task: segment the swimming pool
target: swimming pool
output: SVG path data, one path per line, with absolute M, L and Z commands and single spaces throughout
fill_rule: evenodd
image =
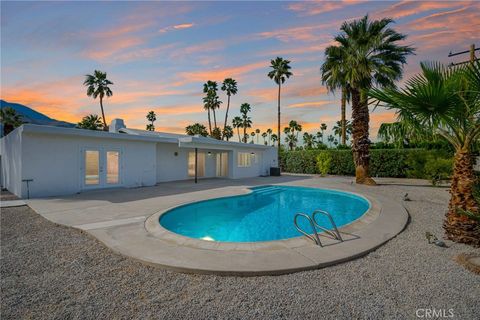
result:
M 188 237 L 212 241 L 239 242 L 251 242 L 281 240 L 301 236 L 294 226 L 293 221 L 295 214 L 300 212 L 310 214 L 315 210 L 320 209 L 329 212 L 338 227 L 348 224 L 362 216 L 370 207 L 369 202 L 364 198 L 350 193 L 323 189 L 287 186 L 262 186 L 251 188 L 252 192 L 244 195 L 219 198 L 192 203 L 171 209 L 160 216 L 159 222 L 162 227 L 175 233 Z M 316 218 L 320 225 L 326 228 L 332 228 L 326 216 Z M 310 232 L 311 228 L 306 220 L 301 219 L 300 226 Z

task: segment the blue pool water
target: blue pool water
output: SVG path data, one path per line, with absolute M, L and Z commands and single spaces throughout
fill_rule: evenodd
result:
M 301 236 L 293 224 L 293 220 L 296 213 L 301 212 L 309 214 L 318 209 L 324 210 L 330 213 L 338 227 L 349 223 L 357 219 L 367 211 L 370 205 L 366 199 L 349 193 L 322 189 L 286 186 L 264 186 L 252 188 L 251 194 L 202 201 L 177 207 L 167 212 L 160 217 L 159 222 L 165 228 L 175 233 L 189 237 L 212 241 L 243 242 L 267 241 L 284 239 Z M 331 228 L 328 218 L 318 215 L 317 220 L 322 227 Z M 301 227 L 310 231 L 312 227 L 303 219 L 299 219 Z

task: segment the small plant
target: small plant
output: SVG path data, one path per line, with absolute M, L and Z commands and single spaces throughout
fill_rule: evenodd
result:
M 323 176 L 327 175 L 330 169 L 331 161 L 332 161 L 331 156 L 329 153 L 325 152 L 320 152 L 317 156 L 317 168 L 319 173 Z

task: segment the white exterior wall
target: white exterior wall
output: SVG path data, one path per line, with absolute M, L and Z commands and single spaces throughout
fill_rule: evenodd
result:
M 36 134 L 23 133 L 23 179 L 34 179 L 30 184 L 30 197 L 39 197 L 57 195 L 72 194 L 88 189 L 83 186 L 83 172 L 84 168 L 82 148 L 110 150 L 121 150 L 120 165 L 120 182 L 118 186 L 127 187 L 151 186 L 156 184 L 156 156 L 155 143 L 151 142 L 122 140 L 103 138 L 64 136 L 57 136 L 49 134 Z
M 274 148 L 263 149 L 247 148 L 238 148 L 233 151 L 233 179 L 241 178 L 254 177 L 262 175 L 269 175 L 269 170 L 271 166 L 275 163 L 276 155 L 276 149 Z M 252 151 L 255 155 L 256 161 L 252 161 L 251 166 L 249 167 L 238 167 L 238 152 L 252 153 Z
M 22 190 L 22 132 L 20 127 L 1 139 L 1 180 L 2 187 L 6 188 L 11 192 L 20 197 L 23 197 Z

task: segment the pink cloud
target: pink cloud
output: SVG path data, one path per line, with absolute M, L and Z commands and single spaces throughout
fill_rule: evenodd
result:
M 288 5 L 288 9 L 295 12 L 299 13 L 300 15 L 307 16 L 317 15 L 336 10 L 345 8 L 345 7 L 358 4 L 365 2 L 365 1 L 356 0 L 336 1 L 323 1 L 317 0 L 319 1 L 301 1 L 292 3 Z

